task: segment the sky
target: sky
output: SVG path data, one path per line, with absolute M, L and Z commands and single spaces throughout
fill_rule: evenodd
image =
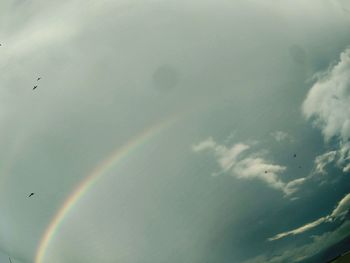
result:
M 54 1 L 1 0 L 0 8 L 0 262 L 27 263 L 96 262 L 151 263 L 174 262 L 243 263 L 324 262 L 349 249 L 350 233 L 350 65 L 350 3 L 345 0 L 266 0 L 192 0 L 70 0 Z

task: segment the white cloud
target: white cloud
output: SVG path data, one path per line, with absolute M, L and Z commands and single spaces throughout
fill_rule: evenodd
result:
M 224 171 L 227 171 L 235 165 L 237 161 L 238 156 L 243 152 L 248 149 L 249 149 L 249 146 L 245 144 L 241 143 L 237 144 L 230 148 L 225 147 L 227 146 L 220 145 L 215 142 L 212 137 L 209 137 L 209 138 L 192 147 L 192 148 L 194 152 L 198 152 L 206 150 L 212 150 L 217 158 L 217 160 L 221 167 Z
M 338 219 L 343 220 L 345 215 L 346 215 L 350 207 L 350 194 L 347 194 L 338 204 L 334 210 L 328 215 L 320 218 L 312 222 L 306 224 L 300 227 L 293 230 L 280 233 L 268 239 L 270 241 L 272 241 L 277 240 L 290 235 L 295 235 L 303 233 L 320 225 L 320 224 Z
M 276 132 L 271 132 L 271 136 L 278 142 L 287 141 L 293 141 L 293 139 L 288 133 L 281 131 L 274 131 Z
M 330 151 L 320 155 L 315 158 L 314 164 L 314 168 L 313 172 L 311 176 L 319 174 L 323 175 L 327 174 L 326 167 L 330 164 L 334 162 L 334 165 L 340 169 L 345 173 L 350 171 L 350 144 L 348 143 L 340 142 L 339 145 L 339 149 Z
M 322 217 L 310 223 L 308 223 L 303 226 L 296 229 L 278 234 L 273 237 L 272 237 L 267 240 L 272 241 L 277 240 L 290 235 L 295 235 L 303 233 L 323 223 L 327 220 L 327 217 Z
M 284 172 L 286 169 L 286 167 L 278 165 L 270 164 L 265 160 L 261 158 L 257 157 L 248 157 L 239 161 L 236 166 L 232 170 L 233 174 L 235 174 L 237 178 L 244 178 L 248 179 L 257 178 L 263 181 L 272 187 L 277 189 L 284 190 L 285 184 L 278 178 L 278 174 Z
M 309 92 L 303 104 L 302 109 L 304 114 L 307 119 L 312 119 L 314 124 L 321 130 L 325 140 L 328 141 L 333 138 L 339 139 L 339 150 L 329 152 L 315 158 L 315 173 L 326 174 L 325 167 L 331 162 L 336 161 L 337 166 L 345 172 L 350 172 L 350 146 L 349 142 L 350 134 L 350 48 L 348 48 L 340 54 L 340 58 L 338 63 L 331 66 L 327 71 L 316 75 L 316 80 Z
M 350 194 L 347 194 L 338 204 L 331 214 L 330 217 L 333 218 L 342 218 L 348 211 L 350 207 Z
M 343 172 L 350 172 L 350 163 L 343 168 Z
M 334 137 L 339 137 L 345 142 L 350 135 L 350 47 L 340 54 L 340 61 L 326 72 L 318 76 L 316 82 L 310 90 L 302 106 L 303 112 L 307 119 L 313 119 L 315 125 L 321 129 L 326 141 Z
M 330 151 L 316 157 L 314 170 L 313 174 L 327 174 L 326 169 L 327 165 L 334 163 L 345 172 L 350 171 L 350 145 L 347 140 L 350 136 L 350 49 L 346 49 L 340 56 L 340 61 L 326 72 L 317 75 L 317 80 L 310 90 L 303 104 L 303 113 L 307 119 L 312 119 L 314 124 L 321 129 L 324 139 L 328 141 L 333 138 L 339 139 L 339 149 Z M 330 214 L 315 220 L 295 229 L 280 233 L 268 239 L 270 241 L 277 240 L 292 235 L 298 235 L 314 228 L 326 222 L 330 222 L 334 220 L 343 220 L 350 207 L 350 193 L 341 200 Z M 297 259 L 294 253 L 283 253 L 282 255 L 269 259 L 265 258 L 263 261 L 268 262 L 280 262 L 282 259 L 296 262 L 311 255 L 303 252 Z M 302 251 L 312 249 L 316 254 L 315 245 L 312 244 L 296 249 Z M 322 236 L 333 235 L 331 231 Z M 316 243 L 322 238 L 315 237 Z
M 335 244 L 348 236 L 350 232 L 350 221 L 345 221 L 342 225 L 335 230 L 331 232 L 327 232 L 321 235 L 312 237 L 312 242 L 302 246 L 293 248 L 286 249 L 279 254 L 270 257 L 266 255 L 261 255 L 254 258 L 246 261 L 243 263 L 259 263 L 263 262 L 268 263 L 293 262 L 299 262 L 305 259 L 315 255 L 325 249 Z
M 221 169 L 221 172 L 229 172 L 233 176 L 240 179 L 257 179 L 265 182 L 268 186 L 281 191 L 287 196 L 292 195 L 305 180 L 305 178 L 301 178 L 285 183 L 279 177 L 281 173 L 285 172 L 286 168 L 287 167 L 272 163 L 263 158 L 261 152 L 257 153 L 246 153 L 251 147 L 250 145 L 242 143 L 238 143 L 229 148 L 214 141 L 210 136 L 209 138 L 191 147 L 194 152 L 208 151 L 212 151 Z M 245 153 L 245 156 L 241 156 Z M 216 175 L 219 173 L 213 173 Z
M 349 171 L 350 161 L 350 145 L 347 141 L 346 143 L 341 143 L 340 145 L 340 149 L 338 150 L 338 154 L 339 156 L 337 161 L 337 165 L 341 168 L 342 168 L 343 172 L 347 172 Z
M 192 150 L 195 152 L 198 152 L 209 149 L 216 149 L 216 144 L 213 139 L 214 138 L 210 137 L 209 138 L 203 141 L 196 145 L 192 146 Z
M 287 183 L 285 187 L 285 192 L 286 190 L 287 195 L 290 195 L 297 191 L 300 185 L 301 185 L 308 179 L 305 177 L 301 178 L 299 178 L 294 180 Z M 294 200 L 296 200 L 295 197 Z
M 325 153 L 316 157 L 315 160 L 315 167 L 314 169 L 316 174 L 326 174 L 325 168 L 326 166 L 334 161 L 336 157 L 337 151 L 331 151 L 326 153 Z

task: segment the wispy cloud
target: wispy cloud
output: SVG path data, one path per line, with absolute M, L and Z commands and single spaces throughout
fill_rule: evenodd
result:
M 307 119 L 313 119 L 315 125 L 321 129 L 326 141 L 334 137 L 338 137 L 345 141 L 346 141 L 350 135 L 350 74 L 350 47 L 343 52 L 341 53 L 339 62 L 328 70 L 328 71 L 318 75 L 316 81 L 310 90 L 303 104 L 302 109 L 304 114 Z
M 322 217 L 312 222 L 306 224 L 296 229 L 289 231 L 284 232 L 276 235 L 268 239 L 270 241 L 272 241 L 280 239 L 290 235 L 295 235 L 303 233 L 313 228 L 314 228 L 323 223 L 327 220 L 327 217 Z
M 312 242 L 301 246 L 287 249 L 285 249 L 279 254 L 273 256 L 261 255 L 243 262 L 246 263 L 259 263 L 263 262 L 268 263 L 293 262 L 299 262 L 308 258 L 315 255 L 325 249 L 335 244 L 348 236 L 350 232 L 350 221 L 346 221 L 339 227 L 333 231 L 327 232 L 321 235 L 317 235 L 312 237 Z
M 286 167 L 281 165 L 275 164 L 265 159 L 262 152 L 247 153 L 248 150 L 251 149 L 251 145 L 240 143 L 235 144 L 231 147 L 228 147 L 215 142 L 213 138 L 209 136 L 209 138 L 193 146 L 192 149 L 195 152 L 209 151 L 213 153 L 221 169 L 220 173 L 226 173 L 228 172 L 233 176 L 240 179 L 257 179 L 266 183 L 270 187 L 282 191 L 287 197 L 297 191 L 298 187 L 304 182 L 305 178 L 300 178 L 286 183 L 280 179 L 280 174 L 286 171 Z M 216 176 L 218 173 L 214 173 Z
M 340 169 L 345 173 L 346 173 L 350 171 L 350 145 L 348 142 L 344 143 L 345 142 L 339 142 L 339 148 L 335 150 L 329 151 L 320 155 L 316 156 L 315 160 L 314 161 L 314 167 L 310 177 L 317 175 L 324 175 L 328 174 L 327 169 L 332 163 L 334 167 L 336 167 Z
M 316 81 L 310 90 L 302 106 L 303 114 L 307 119 L 311 119 L 316 127 L 320 128 L 325 140 L 328 141 L 333 138 L 337 138 L 339 145 L 338 149 L 328 152 L 316 157 L 314 174 L 326 174 L 326 166 L 333 162 L 344 172 L 350 172 L 350 145 L 349 141 L 350 137 L 350 54 L 350 48 L 347 48 L 340 56 L 338 63 L 330 67 L 326 72 L 318 73 L 315 77 Z
M 337 164 L 343 171 L 344 172 L 349 172 L 350 164 L 350 143 L 348 142 L 344 142 L 346 143 L 341 142 L 340 145 L 340 149 L 338 150 L 338 154 L 339 156 L 337 160 Z
M 280 131 L 273 131 L 275 132 L 271 132 L 270 135 L 278 142 L 289 141 L 293 141 L 293 140 L 292 136 L 287 133 L 288 132 Z
M 327 165 L 331 163 L 335 160 L 337 152 L 338 151 L 331 151 L 326 153 L 325 153 L 316 157 L 315 160 L 315 164 L 314 173 L 319 174 L 325 174 L 327 173 L 325 169 Z
M 347 194 L 338 204 L 336 207 L 332 212 L 330 216 L 331 219 L 343 218 L 346 214 L 348 211 L 350 207 L 350 194 Z
M 330 222 L 337 219 L 342 220 L 343 220 L 345 215 L 346 215 L 350 207 L 350 194 L 347 194 L 338 204 L 336 207 L 330 214 L 320 218 L 314 221 L 292 230 L 277 234 L 267 240 L 272 241 L 280 239 L 287 236 L 300 234 L 305 232 L 316 227 L 325 222 Z
M 242 143 L 236 144 L 233 147 L 229 148 L 225 147 L 227 146 L 217 144 L 213 139 L 214 138 L 210 137 L 209 138 L 192 147 L 193 151 L 195 152 L 199 152 L 207 150 L 211 150 L 217 158 L 217 160 L 221 167 L 225 172 L 231 169 L 237 162 L 238 156 L 248 149 L 251 148 L 247 145 Z

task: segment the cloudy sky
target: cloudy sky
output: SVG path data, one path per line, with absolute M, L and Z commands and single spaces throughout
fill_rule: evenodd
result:
M 103 262 L 142 263 L 185 262 L 236 263 L 323 262 L 349 249 L 350 233 L 350 80 L 350 3 L 345 0 L 270 0 L 192 0 L 70 0 L 56 1 L 34 0 L 1 0 L 0 8 L 0 263 L 9 262 L 8 257 L 15 263 L 76 263 Z

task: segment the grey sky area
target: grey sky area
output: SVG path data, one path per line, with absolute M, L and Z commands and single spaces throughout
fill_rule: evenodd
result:
M 0 8 L 0 263 L 7 263 L 9 255 L 14 263 L 88 263 L 92 262 L 151 263 L 244 263 L 323 262 L 349 249 L 346 244 L 350 234 L 350 178 L 350 4 L 341 0 L 247 0 L 206 0 L 202 1 L 168 0 L 70 0 L 56 1 L 34 0 L 1 0 Z M 94 181 L 88 181 L 91 175 L 97 175 Z M 89 187 L 78 188 L 86 181 Z

